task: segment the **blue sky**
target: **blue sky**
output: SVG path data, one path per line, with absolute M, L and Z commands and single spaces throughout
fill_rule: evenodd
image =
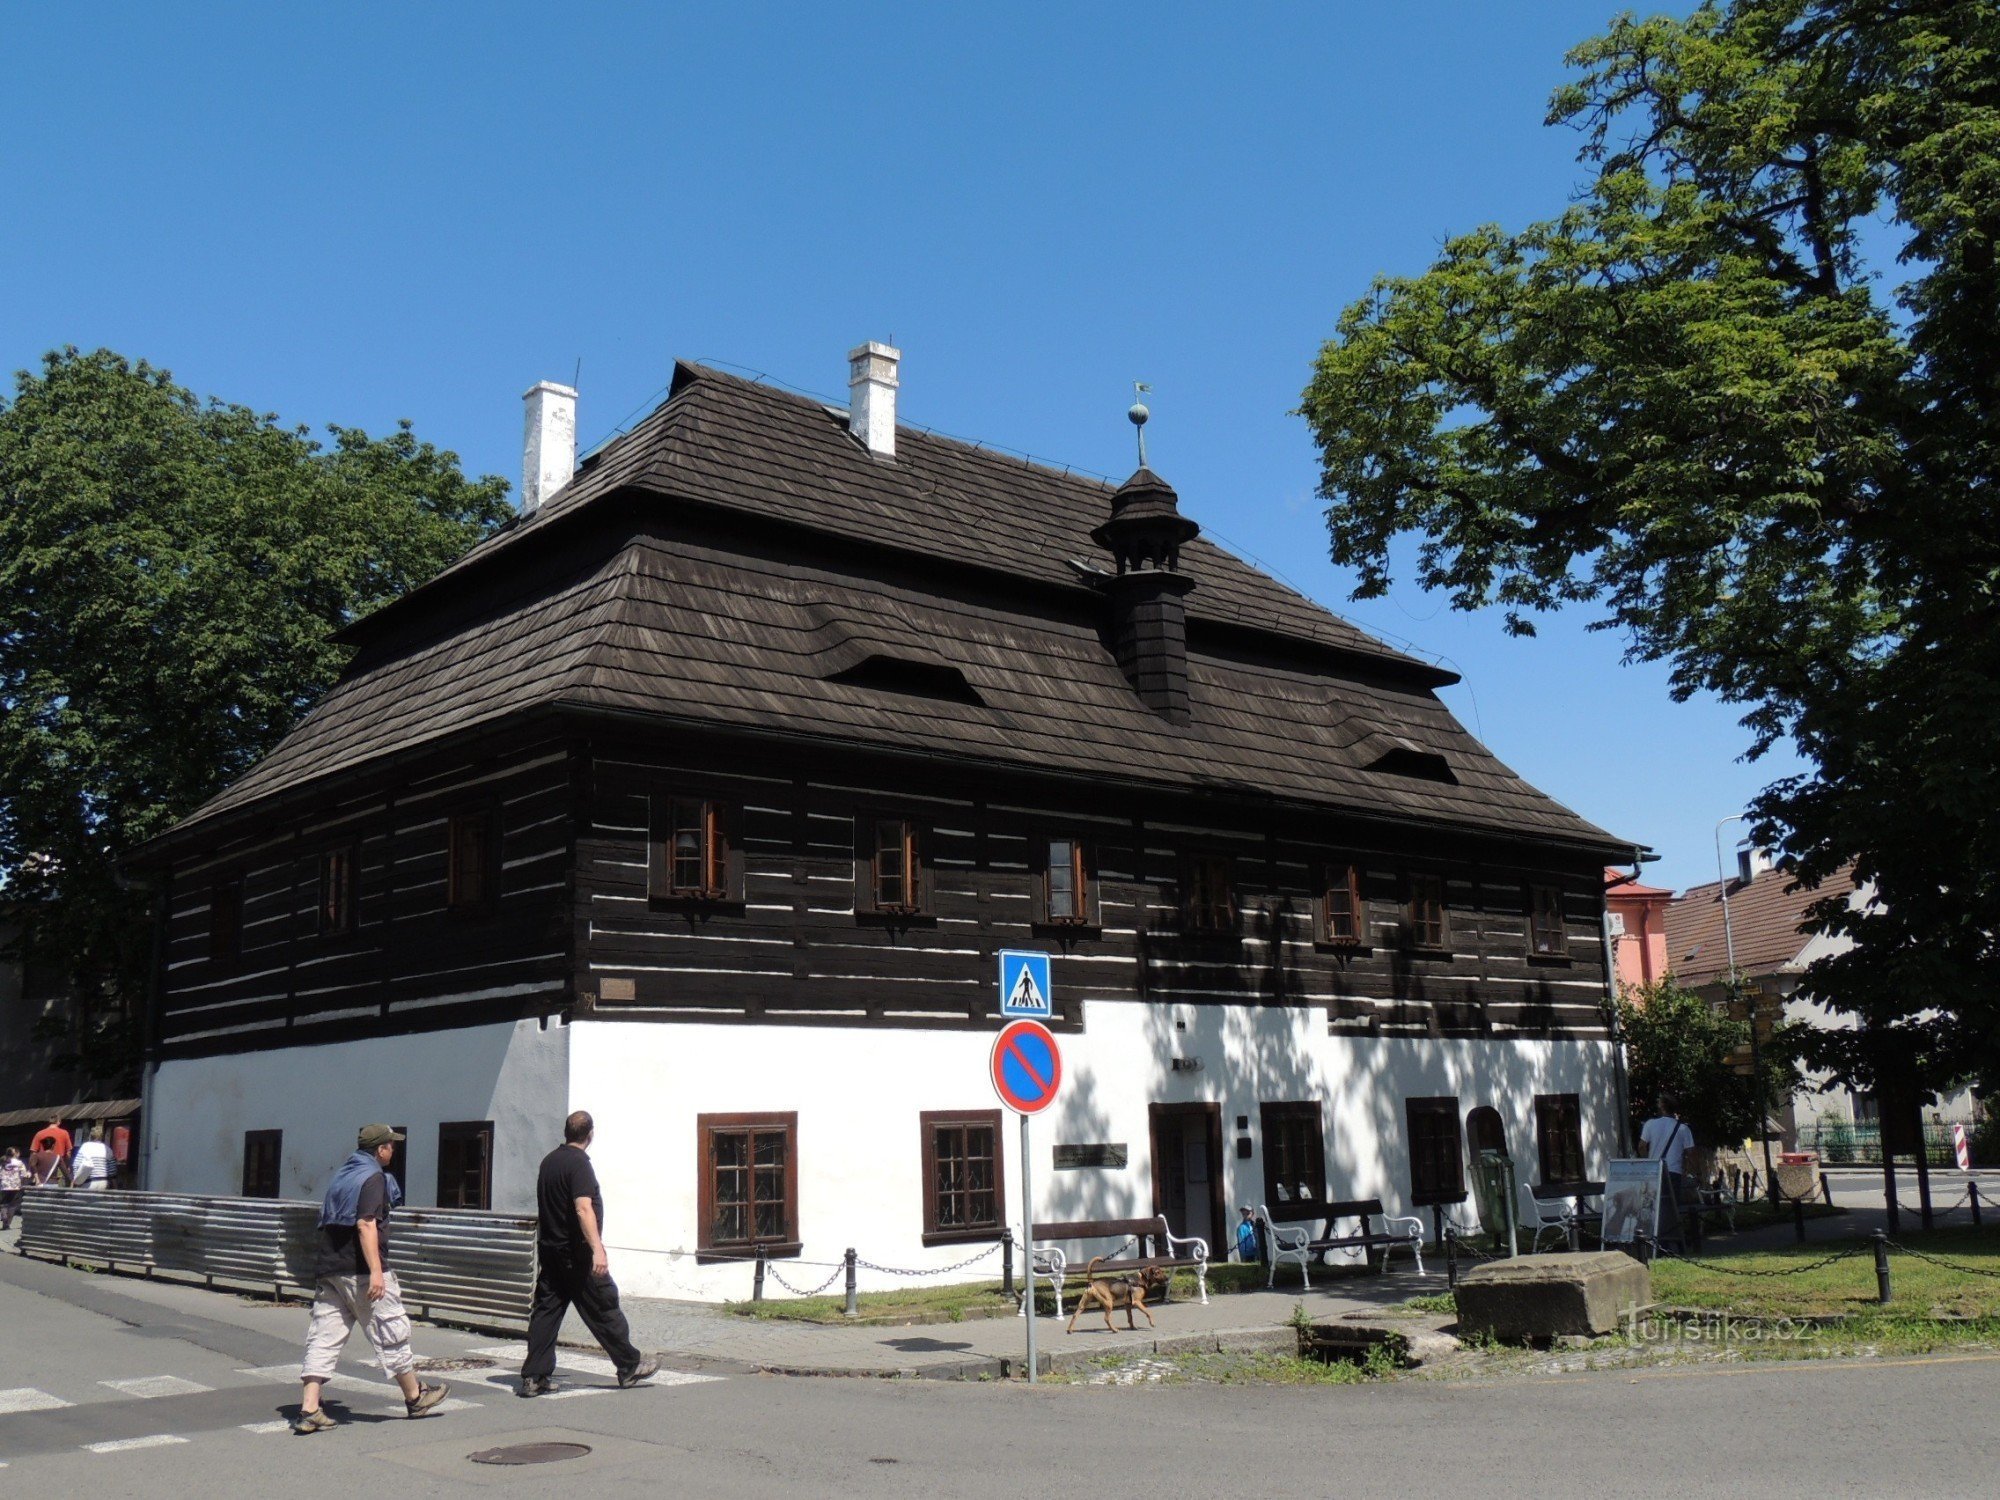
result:
M 401 416 L 477 470 L 518 478 L 522 390 L 580 367 L 586 441 L 658 398 L 676 356 L 722 361 L 844 402 L 845 350 L 865 338 L 893 338 L 905 352 L 901 409 L 906 420 L 1121 477 L 1132 466 L 1131 380 L 1151 382 L 1150 456 L 1208 531 L 1360 624 L 1462 671 L 1451 706 L 1504 760 L 1591 819 L 1662 852 L 1647 878 L 1680 887 L 1714 876 L 1713 826 L 1792 761 L 1742 765 L 1738 710 L 1714 702 L 1670 703 L 1663 669 L 1621 665 L 1622 642 L 1572 612 L 1524 642 L 1409 586 L 1362 605 L 1329 561 L 1310 436 L 1292 410 L 1339 312 L 1379 273 L 1421 271 L 1446 233 L 1553 213 L 1577 179 L 1573 138 L 1539 123 L 1566 47 L 1600 29 L 1613 4 L 1046 7 L 687 5 L 8 7 L 0 22 L 0 362 L 17 369 L 60 344 L 105 345 L 168 367 L 189 386 L 308 423 L 388 428 Z

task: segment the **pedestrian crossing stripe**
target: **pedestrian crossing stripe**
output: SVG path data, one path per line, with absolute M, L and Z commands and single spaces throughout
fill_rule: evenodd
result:
M 34 1388 L 0 1389 L 0 1415 L 5 1415 L 44 1410 L 52 1410 L 71 1406 L 71 1402 Z
M 163 1397 L 209 1393 L 213 1387 L 172 1375 L 159 1375 L 148 1377 L 99 1381 L 101 1385 L 137 1399 L 155 1399 Z
M 142 1437 L 112 1440 L 82 1445 L 85 1451 L 100 1454 L 108 1454 L 147 1448 L 186 1444 L 190 1440 L 181 1436 L 170 1434 L 156 1434 Z

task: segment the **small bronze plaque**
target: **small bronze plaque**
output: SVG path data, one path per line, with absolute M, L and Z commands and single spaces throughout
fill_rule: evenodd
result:
M 1059 1170 L 1089 1168 L 1125 1168 L 1128 1163 L 1128 1149 L 1126 1143 L 1080 1143 L 1076 1144 L 1056 1144 L 1053 1149 L 1054 1167 Z
M 636 997 L 635 981 L 630 978 L 606 977 L 600 980 L 600 997 L 604 1002 L 633 1001 Z

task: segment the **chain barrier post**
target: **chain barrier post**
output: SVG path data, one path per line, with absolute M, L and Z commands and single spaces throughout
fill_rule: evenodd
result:
M 1885 1306 L 1890 1302 L 1892 1293 L 1891 1277 L 1886 1234 L 1882 1229 L 1873 1233 L 1875 1267 L 1878 1286 L 1878 1303 Z
M 762 1302 L 765 1296 L 766 1256 L 762 1243 L 752 1246 L 755 1258 L 752 1302 Z
M 845 1300 L 844 1315 L 849 1318 L 859 1318 L 856 1251 L 852 1246 L 845 1251 L 844 1260 L 845 1282 Z
M 1978 1185 L 1976 1181 L 1968 1184 L 1968 1199 L 1973 1227 L 1977 1229 L 1981 1227 L 1981 1211 Z
M 1807 1241 L 1804 1210 L 1805 1198 L 1795 1198 L 1793 1201 L 1796 1243 L 1803 1244 Z
M 1458 1280 L 1457 1235 L 1454 1228 L 1447 1226 L 1445 1233 L 1445 1248 L 1448 1289 L 1455 1290 Z
M 1014 1239 L 1011 1225 L 1003 1226 L 1001 1241 L 1003 1265 L 1003 1296 L 1012 1297 L 1015 1291 L 1015 1282 L 1013 1258 L 1014 1246 Z
M 1833 1202 L 1828 1174 L 1823 1169 L 1819 1174 L 1822 1196 L 1827 1206 L 1833 1206 Z

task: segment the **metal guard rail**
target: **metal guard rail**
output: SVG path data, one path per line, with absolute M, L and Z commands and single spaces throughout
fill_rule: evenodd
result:
M 30 1188 L 23 1196 L 19 1252 L 69 1261 L 80 1260 L 119 1270 L 192 1275 L 311 1295 L 319 1206 L 317 1202 L 126 1191 L 99 1192 L 64 1188 Z M 390 1223 L 390 1258 L 408 1308 L 417 1316 L 478 1326 L 523 1324 L 530 1310 L 536 1273 L 536 1220 L 530 1216 L 468 1210 L 397 1208 Z

